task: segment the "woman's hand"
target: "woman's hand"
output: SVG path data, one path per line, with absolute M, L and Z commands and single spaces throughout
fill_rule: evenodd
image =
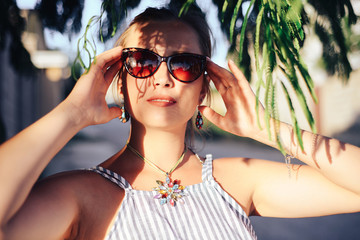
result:
M 113 107 L 109 108 L 105 100 L 106 93 L 112 81 L 116 74 L 122 66 L 121 57 L 122 51 L 122 47 L 116 47 L 97 56 L 95 61 L 92 64 L 88 73 L 84 73 L 78 81 L 70 94 L 62 105 L 69 106 L 68 110 L 76 124 L 82 124 L 84 127 L 89 125 L 105 123 L 116 117 L 120 116 L 122 111 L 117 107 Z
M 256 102 L 256 98 L 248 82 L 245 77 L 232 61 L 229 61 L 228 65 L 232 73 L 216 64 L 209 59 L 207 60 L 207 69 L 208 77 L 212 80 L 223 99 L 227 110 L 225 117 L 219 114 L 209 107 L 205 106 L 198 107 L 199 109 L 207 119 L 220 128 L 236 135 L 247 137 L 253 137 L 256 133 L 260 131 L 257 121 L 257 115 L 255 108 Z M 259 103 L 259 118 L 263 119 L 264 112 L 263 107 Z

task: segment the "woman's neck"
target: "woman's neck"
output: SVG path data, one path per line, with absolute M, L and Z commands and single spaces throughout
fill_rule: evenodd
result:
M 185 145 L 185 136 L 186 124 L 185 126 L 170 130 L 166 130 L 155 128 L 146 128 L 146 130 L 144 126 L 134 123 L 136 124 L 132 124 L 129 141 L 129 144 L 134 148 L 144 157 L 152 162 L 160 168 L 166 171 L 170 170 L 183 153 Z

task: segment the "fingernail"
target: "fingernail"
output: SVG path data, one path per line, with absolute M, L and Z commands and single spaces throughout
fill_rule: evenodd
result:
M 235 64 L 233 60 L 231 59 L 229 59 L 229 63 L 234 64 Z

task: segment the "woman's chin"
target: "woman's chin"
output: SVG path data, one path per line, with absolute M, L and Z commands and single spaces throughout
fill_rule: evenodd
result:
M 168 131 L 178 131 L 186 128 L 187 122 L 180 122 L 175 120 L 163 119 L 156 118 L 151 121 L 147 121 L 143 123 L 143 126 L 147 129 L 161 130 Z

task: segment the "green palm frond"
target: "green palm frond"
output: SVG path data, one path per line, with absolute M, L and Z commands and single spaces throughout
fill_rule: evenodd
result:
M 195 0 L 187 0 L 182 6 L 179 12 L 179 16 L 181 16 L 183 13 L 188 11 L 192 4 L 194 4 Z
M 299 0 L 288 1 L 276 0 L 263 0 L 257 1 L 251 0 L 248 8 L 244 17 L 243 23 L 239 32 L 240 37 L 238 44 L 240 61 L 243 50 L 243 41 L 246 36 L 247 21 L 249 17 L 250 10 L 256 2 L 258 11 L 255 23 L 254 51 L 256 72 L 258 82 L 255 85 L 255 90 L 257 97 L 260 91 L 261 87 L 265 85 L 265 97 L 264 102 L 266 127 L 268 132 L 269 138 L 273 137 L 276 141 L 281 152 L 285 154 L 283 147 L 279 138 L 279 116 L 275 99 L 277 98 L 276 81 L 282 81 L 276 77 L 276 72 L 281 71 L 292 88 L 312 131 L 316 132 L 314 119 L 308 105 L 304 92 L 300 85 L 300 81 L 304 81 L 308 91 L 316 103 L 317 100 L 314 89 L 314 84 L 300 55 L 299 51 L 302 43 L 305 37 L 302 18 L 303 8 L 303 3 Z M 293 107 L 291 98 L 287 88 L 283 87 L 288 102 L 290 107 L 290 112 L 295 134 L 302 149 L 303 147 L 300 134 L 300 130 Z M 274 121 L 275 131 L 275 136 L 271 136 L 270 125 L 270 121 Z M 259 98 L 257 98 L 256 107 L 257 113 L 259 108 Z M 231 22 L 235 22 L 237 17 L 234 13 Z M 264 48 L 260 57 L 260 46 Z M 236 3 L 242 3 L 242 0 Z M 229 39 L 232 39 L 231 34 Z M 262 77 L 265 73 L 265 78 Z
M 294 127 L 295 125 L 294 130 L 298 132 L 295 133 L 295 135 L 297 138 L 299 144 L 300 144 L 302 150 L 304 148 L 303 143 L 301 136 L 301 131 L 296 117 L 295 110 L 293 106 L 292 101 L 288 92 L 283 82 L 281 84 L 284 92 L 286 96 L 286 98 L 289 108 L 292 124 Z
M 140 0 L 103 0 L 101 5 L 100 14 L 90 18 L 85 28 L 84 34 L 79 38 L 77 45 L 77 54 L 74 60 L 72 68 L 73 77 L 76 79 L 75 69 L 77 64 L 80 64 L 85 71 L 86 74 L 89 70 L 92 61 L 96 61 L 95 55 L 97 55 L 95 41 L 92 35 L 91 30 L 96 26 L 98 26 L 99 32 L 98 36 L 101 42 L 104 42 L 113 37 L 114 37 L 119 27 L 118 27 L 122 20 L 126 17 L 128 9 L 133 8 L 139 5 Z M 81 52 L 85 54 L 87 61 L 87 63 L 84 62 L 84 57 L 81 56 Z
M 85 29 L 85 30 L 84 34 L 80 37 L 77 43 L 77 54 L 73 63 L 72 68 L 73 77 L 76 78 L 75 69 L 76 64 L 79 63 L 86 73 L 89 71 L 92 62 L 97 60 L 95 59 L 96 53 L 96 46 L 95 41 L 93 37 L 90 32 L 93 26 L 99 23 L 100 23 L 100 28 L 99 32 L 101 41 L 103 41 L 102 27 L 102 19 L 103 15 L 105 12 L 105 7 L 107 6 L 108 2 L 104 2 L 102 5 L 101 10 L 101 14 L 98 16 L 92 16 L 89 20 Z M 80 53 L 85 53 L 88 61 L 89 62 L 85 63 L 83 58 Z
M 254 4 L 255 0 L 251 0 L 250 4 L 246 12 L 243 23 L 242 25 L 243 25 L 241 30 L 239 44 L 239 62 L 242 62 L 243 50 L 243 45 L 245 37 L 246 26 L 247 26 L 249 14 Z M 239 2 L 241 2 L 240 0 Z
M 232 19 L 231 17 L 230 30 L 229 37 L 231 43 L 233 41 L 235 28 L 236 21 L 238 17 L 240 7 L 242 3 L 242 0 L 239 0 L 236 5 L 233 12 Z
M 93 37 L 89 36 L 89 32 L 92 26 L 98 22 L 100 17 L 94 16 L 89 19 L 89 20 L 84 33 L 82 37 L 78 39 L 77 46 L 77 54 L 75 58 L 74 62 L 72 66 L 72 74 L 75 79 L 76 77 L 75 71 L 76 67 L 75 67 L 78 62 L 82 68 L 85 69 L 86 74 L 89 71 L 91 63 L 95 58 L 96 54 L 96 44 L 95 46 Z M 83 58 L 80 53 L 85 53 L 89 62 L 85 63 Z

